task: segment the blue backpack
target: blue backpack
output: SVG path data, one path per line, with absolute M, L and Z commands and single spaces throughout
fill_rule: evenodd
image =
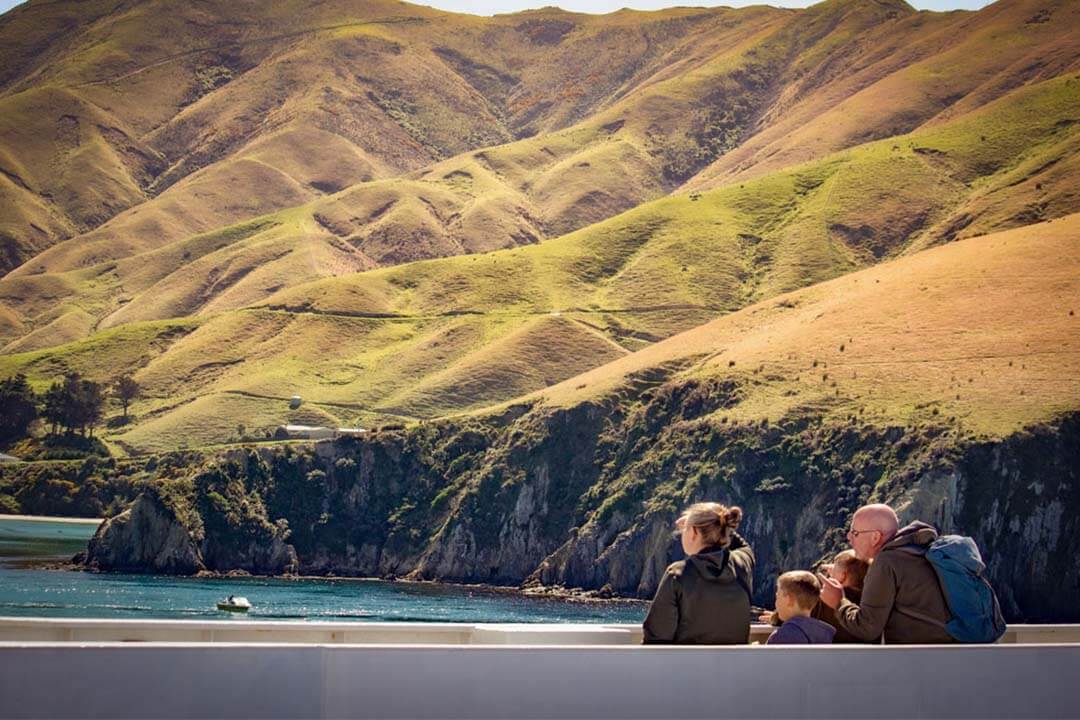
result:
M 970 537 L 955 535 L 940 536 L 928 546 L 908 545 L 904 550 L 925 556 L 936 573 L 951 616 L 947 624 L 908 609 L 900 612 L 944 628 L 948 634 L 960 643 L 993 643 L 1004 634 L 1006 627 L 994 590 L 984 576 L 985 566 L 975 542 Z

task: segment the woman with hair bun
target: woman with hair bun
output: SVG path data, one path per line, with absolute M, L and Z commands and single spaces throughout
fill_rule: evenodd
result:
M 683 513 L 676 522 L 687 558 L 668 567 L 660 583 L 643 626 L 645 644 L 745 644 L 749 640 L 753 566 L 755 561 L 752 549 L 735 530 L 742 519 L 742 509 L 711 502 L 695 503 Z

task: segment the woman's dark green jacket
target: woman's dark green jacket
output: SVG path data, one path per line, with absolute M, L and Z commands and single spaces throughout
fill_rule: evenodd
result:
M 661 581 L 644 623 L 644 644 L 745 644 L 749 641 L 752 580 L 755 559 L 752 549 L 737 533 L 733 533 L 729 547 L 712 547 L 669 566 Z

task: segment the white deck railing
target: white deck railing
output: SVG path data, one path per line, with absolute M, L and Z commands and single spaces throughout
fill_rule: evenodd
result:
M 237 620 L 210 622 L 30 619 L 0 618 L 0 717 L 247 717 L 644 718 L 769 717 L 1038 718 L 1078 716 L 1073 685 L 1080 676 L 1080 626 L 1015 626 L 1002 644 L 987 646 L 853 646 L 641 647 L 638 626 L 379 623 L 275 623 Z M 769 629 L 755 626 L 753 636 L 760 641 Z
M 641 625 L 623 624 L 504 624 L 391 622 L 371 623 L 347 622 L 286 622 L 254 621 L 237 618 L 215 621 L 26 618 L 0 617 L 0 642 L 107 642 L 337 644 L 528 645 L 640 645 L 642 636 Z M 1080 643 L 1080 625 L 1012 625 L 1000 642 L 1004 644 Z M 751 626 L 751 643 L 764 643 L 773 628 L 756 624 Z

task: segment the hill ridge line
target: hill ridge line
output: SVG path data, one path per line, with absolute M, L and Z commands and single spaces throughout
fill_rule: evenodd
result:
M 572 314 L 613 314 L 663 312 L 673 310 L 704 310 L 722 313 L 731 312 L 730 308 L 689 303 L 630 307 L 624 308 L 603 308 L 587 309 L 578 307 L 555 310 L 521 311 L 481 310 L 452 310 L 441 313 L 407 314 L 338 310 L 325 310 L 283 305 L 257 305 L 238 308 L 240 312 L 265 311 L 301 315 L 398 320 L 420 320 L 449 318 L 465 316 L 496 317 L 555 317 Z
M 382 20 L 376 20 L 351 23 L 342 23 L 305 29 L 292 32 L 258 38 L 247 39 L 185 51 L 161 58 L 153 62 L 117 76 L 58 86 L 56 87 L 76 88 L 118 82 L 146 71 L 188 57 L 204 53 L 236 47 L 240 47 L 324 32 L 332 30 L 373 25 L 382 25 L 430 22 L 424 18 L 396 17 Z

